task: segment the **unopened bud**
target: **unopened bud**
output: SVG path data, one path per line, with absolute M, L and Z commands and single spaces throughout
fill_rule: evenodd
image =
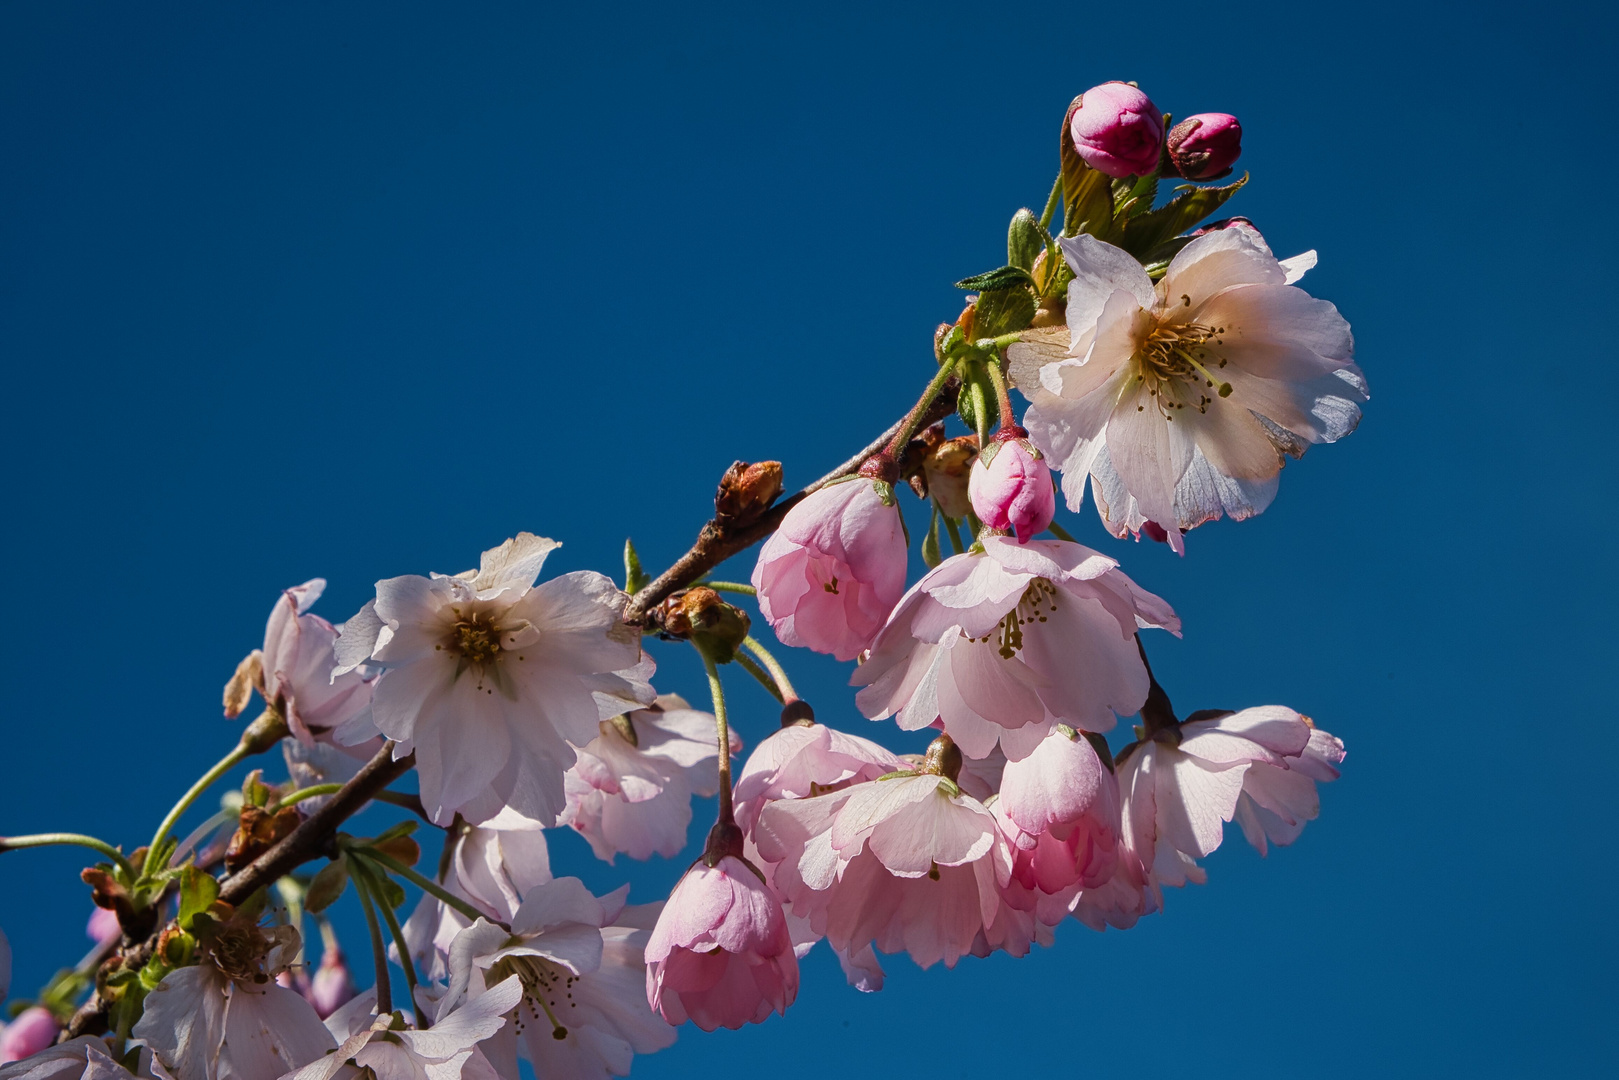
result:
M 342 950 L 331 946 L 323 952 L 320 964 L 304 996 L 323 1020 L 354 998 L 355 990 Z
M 945 516 L 959 520 L 964 519 L 970 507 L 968 489 L 969 473 L 978 451 L 977 435 L 966 435 L 943 441 L 931 451 L 923 463 L 929 493 Z
M 1038 257 L 1046 250 L 1046 240 L 1038 219 L 1030 209 L 1024 207 L 1016 213 L 1010 222 L 1007 242 L 1008 264 L 1027 270 L 1032 270 Z
M 0 1032 L 0 1062 L 20 1061 L 41 1052 L 54 1044 L 62 1026 L 47 1008 L 34 1006 L 26 1009 Z
M 1108 82 L 1086 91 L 1070 119 L 1070 134 L 1080 158 L 1092 168 L 1114 178 L 1149 175 L 1158 169 L 1164 141 L 1162 114 L 1141 90 L 1124 82 Z
M 1189 180 L 1210 180 L 1226 175 L 1240 156 L 1242 129 L 1236 117 L 1222 113 L 1206 113 L 1192 116 L 1175 125 L 1168 134 L 1167 145 L 1169 158 L 1179 175 Z
M 672 636 L 690 638 L 703 647 L 717 664 L 729 662 L 748 634 L 751 626 L 748 616 L 739 609 L 727 603 L 712 589 L 701 585 L 674 593 L 660 605 L 658 622 L 664 631 Z
M 758 518 L 783 491 L 782 467 L 780 461 L 767 461 L 752 463 L 737 461 L 727 471 L 721 479 L 715 498 L 716 520 L 725 525 L 745 525 Z
M 86 935 L 98 944 L 105 944 L 118 939 L 122 933 L 115 911 L 101 907 L 94 907 L 89 917 L 86 928 Z
M 1055 514 L 1055 497 L 1050 469 L 1027 439 L 1015 436 L 998 441 L 981 453 L 972 468 L 969 484 L 971 505 L 981 521 L 991 528 L 1012 531 L 1022 545 L 1050 526 Z

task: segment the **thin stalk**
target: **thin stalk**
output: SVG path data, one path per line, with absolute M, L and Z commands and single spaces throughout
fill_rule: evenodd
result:
M 279 800 L 279 805 L 283 807 L 292 805 L 310 798 L 333 794 L 340 790 L 343 785 L 338 783 L 327 783 L 314 785 L 294 791 L 283 797 Z
M 736 652 L 733 658 L 741 667 L 751 675 L 779 702 L 785 704 L 785 700 L 773 677 L 743 652 Z
M 202 793 L 231 769 L 251 755 L 253 751 L 243 744 L 238 744 L 233 750 L 199 778 L 172 808 L 160 824 L 149 845 L 143 873 L 149 875 L 157 870 L 158 849 L 180 818 Z
M 472 920 L 489 919 L 488 914 L 449 892 L 436 882 L 403 863 L 382 852 L 372 848 L 363 848 L 363 857 L 384 867 L 395 874 L 405 879 Z
M 946 515 L 942 515 L 954 554 L 959 555 L 965 551 L 957 522 L 952 518 Z
M 726 581 L 708 580 L 698 583 L 702 585 L 720 592 L 729 592 L 753 596 L 757 596 L 757 591 L 753 585 Z
M 391 989 L 386 950 L 370 891 L 370 884 L 363 873 L 352 875 L 365 916 L 373 949 L 376 984 L 376 1008 L 379 1016 L 392 1011 Z
M 1053 185 L 1040 220 L 1041 227 L 1048 230 L 1062 194 L 1062 177 L 1059 173 Z
M 1069 542 L 1077 542 L 1073 536 L 1065 529 L 1054 521 L 1048 527 L 1048 531 L 1061 540 Z
M 770 673 L 780 691 L 780 696 L 783 701 L 795 700 L 799 698 L 783 667 L 772 654 L 753 637 L 747 636 L 743 641 L 744 648 L 753 654 Z
M 180 843 L 170 858 L 169 865 L 172 869 L 179 864 L 212 833 L 236 816 L 231 811 L 222 809 L 208 819 L 199 826 Z
M 956 361 L 952 358 L 946 358 L 916 404 L 907 414 L 884 451 L 896 461 L 916 432 L 932 404 L 955 371 Z
M 0 852 L 8 850 L 59 845 L 68 845 L 88 848 L 106 856 L 133 879 L 134 873 L 133 868 L 122 853 L 115 847 L 97 838 L 83 834 L 60 832 L 24 835 L 0 838 Z
M 387 903 L 377 876 L 380 872 L 363 857 L 353 859 L 353 863 L 367 879 L 398 951 L 418 1029 L 427 1029 L 429 1024 L 416 996 L 418 981 L 412 958 L 396 913 Z
M 1004 429 L 1017 426 L 1016 417 L 1010 398 L 1008 385 L 1000 361 L 996 358 L 985 365 L 996 393 L 999 410 L 999 425 Z
M 728 722 L 723 687 L 714 661 L 708 651 L 694 639 L 693 643 L 702 658 L 709 683 L 714 711 L 718 744 L 719 798 L 718 823 L 728 825 L 734 824 Z

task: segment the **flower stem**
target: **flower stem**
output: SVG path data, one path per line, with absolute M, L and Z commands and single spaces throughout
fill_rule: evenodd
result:
M 714 660 L 701 643 L 692 640 L 702 658 L 710 687 L 716 724 L 718 747 L 719 796 L 718 824 L 734 825 L 728 722 L 723 687 Z
M 757 658 L 769 672 L 780 692 L 779 696 L 784 703 L 799 698 L 783 667 L 772 654 L 753 637 L 748 636 L 743 639 L 743 646 Z
M 172 808 L 160 824 L 149 845 L 143 873 L 148 876 L 158 869 L 158 854 L 160 846 L 185 812 L 205 790 L 254 752 L 245 745 L 240 744 L 199 778 Z
M 474 921 L 481 919 L 490 920 L 488 914 L 449 892 L 440 885 L 411 867 L 374 848 L 364 848 L 363 857 L 386 868 L 390 871 L 414 884 L 450 907 Z
M 279 805 L 283 807 L 292 805 L 310 798 L 333 794 L 342 789 L 342 784 L 336 783 L 314 785 L 294 791 L 283 797 L 279 800 Z
M 59 832 L 24 835 L 0 838 L 0 851 L 58 845 L 80 846 L 94 850 L 106 856 L 132 878 L 135 872 L 123 854 L 115 847 L 97 838 L 83 834 Z
M 1053 218 L 1062 193 L 1062 177 L 1060 172 L 1053 185 L 1040 220 L 1041 227 L 1048 230 Z
M 736 652 L 733 658 L 741 667 L 751 675 L 779 702 L 785 704 L 785 700 L 774 679 L 754 660 L 742 652 Z
M 960 555 L 965 551 L 956 520 L 946 515 L 940 515 L 943 519 L 955 555 Z
M 379 1015 L 392 1012 L 391 991 L 387 956 L 376 912 L 373 905 L 375 901 L 371 894 L 371 883 L 363 871 L 352 876 L 362 905 L 372 944 L 376 985 L 376 1008 Z
M 1010 398 L 1009 391 L 1001 361 L 997 358 L 992 360 L 985 365 L 996 393 L 999 410 L 999 424 L 1002 429 L 1009 429 L 1017 426 L 1016 417 Z
M 946 358 L 916 404 L 907 414 L 886 449 L 886 453 L 897 460 L 912 437 L 934 401 L 955 372 L 956 362 L 954 358 Z
M 716 591 L 736 593 L 751 596 L 756 596 L 757 592 L 753 585 L 748 584 L 724 581 L 708 580 L 698 583 Z
M 1048 531 L 1061 540 L 1069 542 L 1077 542 L 1073 536 L 1065 529 L 1054 521 L 1048 527 Z
M 381 872 L 363 856 L 354 858 L 352 862 L 366 879 L 398 951 L 418 1029 L 427 1029 L 429 1024 L 416 997 L 418 979 L 404 934 L 395 912 L 386 902 L 379 878 Z

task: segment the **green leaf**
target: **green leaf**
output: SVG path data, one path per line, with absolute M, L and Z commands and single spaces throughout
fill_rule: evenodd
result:
M 987 290 L 981 293 L 977 302 L 974 320 L 974 333 L 980 337 L 994 337 L 1028 328 L 1036 310 L 1036 300 L 1026 287 L 1000 290 Z
M 955 283 L 955 287 L 969 291 L 1012 289 L 1021 286 L 1032 286 L 1036 283 L 1028 271 L 1018 266 L 1010 265 L 963 279 Z
M 934 503 L 929 530 L 924 539 L 921 550 L 921 554 L 925 564 L 931 569 L 937 567 L 942 561 L 939 539 L 939 511 Z
M 318 872 L 311 881 L 304 898 L 304 909 L 313 914 L 324 910 L 341 897 L 347 887 L 349 879 L 346 856 L 341 855 L 336 859 L 330 862 Z
M 1182 186 L 1171 200 L 1163 206 L 1128 219 L 1116 244 L 1139 258 L 1173 238 L 1193 228 L 1216 211 L 1249 180 L 1246 172 L 1243 177 L 1232 184 L 1221 187 Z
M 219 896 L 219 883 L 213 876 L 202 871 L 194 865 L 188 864 L 180 871 L 179 910 L 177 919 L 181 928 L 190 931 L 196 916 L 207 911 Z
M 398 910 L 405 902 L 406 897 L 402 886 L 379 868 L 374 879 L 378 886 L 379 898 L 394 910 Z
M 637 552 L 631 539 L 626 539 L 624 550 L 625 580 L 625 592 L 631 596 L 649 583 L 650 578 L 643 569 Z
M 397 837 L 410 836 L 417 830 L 418 822 L 414 819 L 406 819 L 395 824 L 369 841 L 370 845 L 375 846 Z

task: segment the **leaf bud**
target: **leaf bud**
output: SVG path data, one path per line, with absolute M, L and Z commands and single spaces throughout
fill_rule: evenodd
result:
M 757 519 L 783 491 L 782 467 L 780 461 L 767 461 L 752 463 L 736 461 L 726 472 L 722 478 L 715 496 L 716 521 L 723 525 L 740 526 L 748 524 Z
M 713 590 L 704 586 L 695 586 L 671 595 L 659 608 L 657 623 L 667 635 L 691 639 L 700 645 L 716 663 L 729 663 L 749 632 L 751 624 L 747 614 L 727 603 Z
M 1008 264 L 1027 270 L 1032 270 L 1039 255 L 1045 251 L 1046 237 L 1037 217 L 1029 208 L 1021 208 L 1012 218 L 1009 226 L 1007 243 Z

